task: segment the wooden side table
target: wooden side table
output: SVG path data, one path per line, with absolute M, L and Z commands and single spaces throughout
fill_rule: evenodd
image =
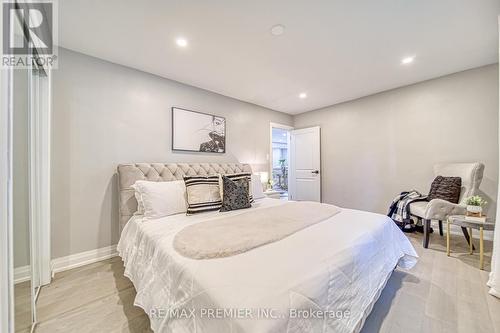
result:
M 457 226 L 468 228 L 470 236 L 469 249 L 469 253 L 472 254 L 473 252 L 472 233 L 472 229 L 476 229 L 479 230 L 480 252 L 480 269 L 483 270 L 484 268 L 484 247 L 483 234 L 484 230 L 494 230 L 495 225 L 491 219 L 487 218 L 485 222 L 474 221 L 466 220 L 465 215 L 453 215 L 448 217 L 447 224 L 447 234 L 446 238 L 447 248 L 447 255 L 450 256 L 450 224 L 459 225 Z

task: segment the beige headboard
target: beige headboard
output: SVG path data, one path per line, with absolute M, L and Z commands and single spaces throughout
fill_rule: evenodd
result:
M 228 163 L 136 163 L 134 164 L 119 164 L 118 169 L 119 217 L 121 230 L 130 218 L 137 210 L 137 202 L 135 198 L 134 191 L 131 187 L 137 180 L 158 181 L 165 181 L 182 180 L 184 176 L 201 175 L 228 174 L 243 172 L 251 172 L 251 168 L 249 164 Z

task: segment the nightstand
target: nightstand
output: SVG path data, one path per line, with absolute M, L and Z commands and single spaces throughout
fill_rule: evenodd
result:
M 264 193 L 268 198 L 279 199 L 280 199 L 280 192 L 273 190 L 266 190 L 268 191 L 264 191 Z

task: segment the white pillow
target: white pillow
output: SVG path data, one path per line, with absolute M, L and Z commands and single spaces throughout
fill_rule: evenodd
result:
M 144 213 L 144 205 L 141 194 L 136 184 L 135 184 L 131 186 L 134 190 L 135 191 L 134 193 L 136 200 L 138 204 L 137 211 L 133 214 L 136 215 L 143 215 Z
M 261 180 L 260 175 L 252 174 L 251 177 L 251 184 L 253 197 L 254 201 L 256 199 L 264 198 L 265 196 L 263 192 L 263 188 Z
M 134 185 L 135 189 L 139 192 L 144 208 L 144 219 L 153 219 L 186 212 L 186 188 L 183 180 L 177 181 L 158 182 L 144 181 L 137 181 Z

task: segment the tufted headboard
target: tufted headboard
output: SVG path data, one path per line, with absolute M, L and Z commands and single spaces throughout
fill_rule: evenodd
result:
M 134 191 L 131 187 L 137 180 L 158 181 L 165 181 L 182 180 L 184 176 L 201 175 L 228 174 L 243 172 L 251 172 L 251 168 L 249 164 L 228 163 L 137 163 L 133 164 L 120 164 L 117 169 L 118 173 L 118 182 L 119 214 L 120 230 L 124 227 L 127 222 L 137 210 L 137 202 L 135 198 Z

